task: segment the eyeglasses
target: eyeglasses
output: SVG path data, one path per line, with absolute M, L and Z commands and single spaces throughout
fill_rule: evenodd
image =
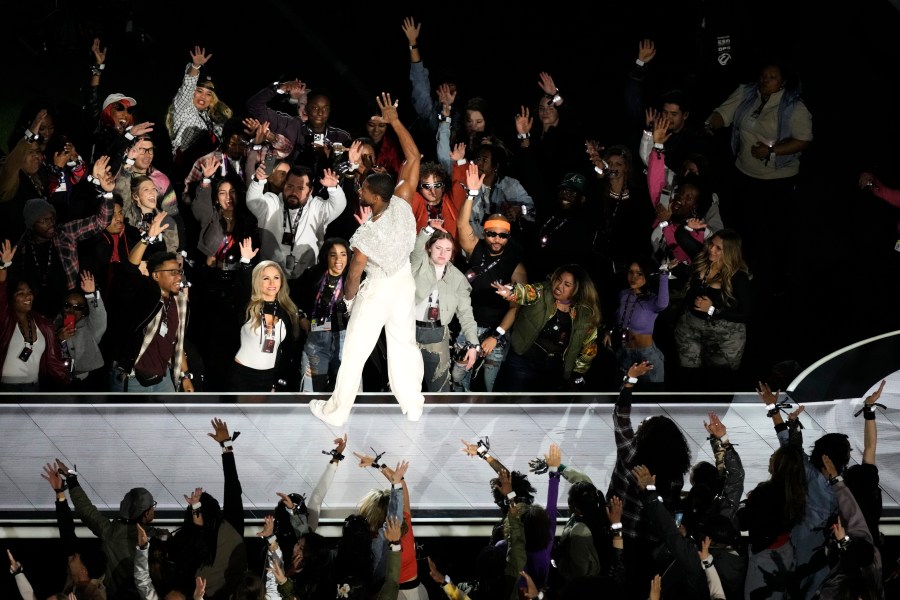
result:
M 436 189 L 440 189 L 444 187 L 444 183 L 442 182 L 436 182 L 434 183 L 422 183 L 421 186 L 423 189 L 427 189 L 431 190 Z
M 485 237 L 496 237 L 502 239 L 507 239 L 510 237 L 510 233 L 503 232 L 485 231 L 484 233 Z
M 85 310 L 86 305 L 80 304 L 71 304 L 66 301 L 63 305 L 63 309 L 66 309 L 80 312 Z
M 155 273 L 171 273 L 184 276 L 184 270 L 182 269 L 160 269 L 155 271 L 153 272 Z
M 151 147 L 143 148 L 140 147 L 136 149 L 139 154 L 153 154 L 155 151 L 155 147 Z
M 129 107 L 119 102 L 118 102 L 113 105 L 114 110 L 119 111 L 124 111 L 130 114 L 132 113 L 133 109 L 133 107 Z

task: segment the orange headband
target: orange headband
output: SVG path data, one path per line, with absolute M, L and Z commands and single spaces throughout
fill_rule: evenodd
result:
M 511 228 L 510 223 L 506 221 L 495 219 L 486 221 L 484 225 L 484 229 L 494 228 L 509 232 Z

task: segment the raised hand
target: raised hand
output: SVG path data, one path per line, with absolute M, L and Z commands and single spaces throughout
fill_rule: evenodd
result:
M 697 218 L 693 217 L 688 219 L 684 224 L 694 230 L 701 230 L 706 228 L 707 226 L 706 222 L 702 219 Z
M 264 518 L 263 526 L 261 530 L 255 534 L 256 536 L 266 538 L 274 534 L 274 515 L 266 515 Z
M 866 396 L 865 403 L 868 407 L 874 404 L 879 400 L 887 381 L 883 379 L 878 389 L 867 397 Z
M 398 463 L 396 467 L 390 472 L 390 479 L 392 484 L 396 484 L 401 482 L 409 466 L 409 461 L 404 460 Z
M 198 486 L 190 495 L 190 496 L 185 494 L 184 498 L 188 505 L 193 505 L 199 503 L 204 490 Z
M 720 420 L 716 413 L 712 412 L 708 412 L 709 422 L 704 421 L 704 427 L 710 435 L 716 438 L 722 438 L 727 434 L 727 430 Z
M 529 108 L 524 105 L 520 107 L 520 111 L 515 118 L 515 126 L 517 134 L 524 134 L 529 133 L 533 125 L 533 119 L 530 115 Z
M 758 383 L 757 392 L 764 404 L 769 405 L 776 404 L 781 390 L 772 391 L 769 385 L 760 381 Z
M 699 557 L 701 561 L 706 560 L 709 556 L 709 548 L 711 544 L 711 539 L 709 536 L 705 536 L 701 543 L 701 548 L 698 552 Z
M 93 275 L 90 271 L 84 271 L 80 274 L 81 286 L 82 291 L 86 294 L 90 294 L 96 291 L 96 286 L 95 279 Z
M 0 260 L 2 260 L 3 264 L 7 265 L 11 263 L 16 252 L 18 246 L 13 246 L 10 241 L 11 240 L 5 239 L 0 247 Z
M 481 190 L 485 176 L 479 174 L 478 167 L 474 163 L 470 163 L 467 167 L 466 176 L 466 187 L 470 190 Z
M 136 523 L 137 537 L 137 545 L 143 549 L 146 548 L 149 543 L 149 537 L 145 530 L 140 524 Z
M 466 440 L 461 438 L 461 441 L 463 445 L 462 451 L 466 453 L 468 456 L 472 457 L 477 456 L 478 450 L 478 445 L 474 443 L 470 443 Z
M 402 519 L 388 515 L 386 518 L 384 525 L 385 533 L 385 539 L 392 542 L 400 540 L 402 535 L 401 529 L 402 523 Z
M 193 600 L 202 600 L 204 599 L 207 582 L 206 579 L 198 576 L 195 580 L 195 587 L 193 595 Z
M 353 141 L 348 149 L 348 159 L 351 163 L 360 164 L 362 142 L 358 140 L 355 141 Z
M 393 101 L 389 93 L 382 92 L 380 96 L 376 96 L 376 102 L 381 112 L 381 116 L 373 116 L 372 118 L 378 121 L 392 124 L 398 120 L 397 106 L 399 105 L 399 101 Z
M 509 300 L 515 297 L 515 295 L 512 291 L 511 287 L 499 281 L 495 281 L 490 284 L 496 291 L 496 293 L 506 300 Z
M 10 563 L 10 572 L 14 572 L 18 571 L 21 567 L 21 563 L 18 562 L 14 557 L 11 550 L 7 549 L 8 558 Z M 429 559 L 430 566 L 432 564 Z
M 112 192 L 115 188 L 115 178 L 111 171 L 109 164 L 110 158 L 104 155 L 99 157 L 95 162 L 93 166 L 92 173 L 93 177 L 100 183 L 100 187 L 106 192 Z
M 38 134 L 41 127 L 44 121 L 48 115 L 47 109 L 42 109 L 38 111 L 28 129 L 34 134 Z
M 247 135 L 252 135 L 256 132 L 260 125 L 260 123 L 257 119 L 250 117 L 242 119 L 242 123 L 244 127 L 244 133 Z
M 824 476 L 829 480 L 834 478 L 839 474 L 833 462 L 828 455 L 824 454 L 822 456 L 822 462 L 823 466 L 821 470 Z
M 641 490 L 644 491 L 648 485 L 655 484 L 655 475 L 652 475 L 647 467 L 643 465 L 637 465 L 632 469 L 632 473 Z
M 47 463 L 44 467 L 41 477 L 48 481 L 52 488 L 56 490 L 62 489 L 63 485 L 63 480 L 55 463 Z
M 324 169 L 323 173 L 323 177 L 320 179 L 320 183 L 325 187 L 336 187 L 339 181 L 337 175 L 330 169 Z
M 136 124 L 131 127 L 130 132 L 134 137 L 138 137 L 152 132 L 154 124 L 153 122 L 141 122 L 143 123 Z
M 837 520 L 832 526 L 832 530 L 835 540 L 843 540 L 846 535 L 846 531 L 842 523 L 840 516 L 838 514 Z
M 455 162 L 461 160 L 465 158 L 466 148 L 466 143 L 458 143 L 454 145 L 450 155 L 451 160 Z
M 259 145 L 263 144 L 267 141 L 270 131 L 270 124 L 267 120 L 258 124 L 258 126 L 255 130 L 254 135 L 254 144 Z
M 645 63 L 650 62 L 655 57 L 656 51 L 654 42 L 649 39 L 643 39 L 639 44 L 638 60 L 640 60 Z
M 215 418 L 211 420 L 214 432 L 206 434 L 211 438 L 220 443 L 231 439 L 231 436 L 228 430 L 227 423 L 221 419 Z
M 659 114 L 655 119 L 653 125 L 653 139 L 654 143 L 665 143 L 670 138 L 671 134 L 669 130 L 671 123 L 667 115 L 663 114 Z
M 549 468 L 550 467 L 559 467 L 561 463 L 561 449 L 559 445 L 553 442 L 550 446 L 548 454 L 545 455 L 545 460 Z
M 606 506 L 605 509 L 610 523 L 621 523 L 624 506 L 623 500 L 616 496 L 612 496 Z
M 549 74 L 545 72 L 540 72 L 539 77 L 538 86 L 543 90 L 546 95 L 550 96 L 554 96 L 558 93 L 558 89 L 554 82 L 553 78 Z
M 94 56 L 96 65 L 104 64 L 106 57 L 107 48 L 100 49 L 100 42 L 99 38 L 94 38 L 92 45 L 91 50 Z
M 205 49 L 198 46 L 195 46 L 194 52 L 190 52 L 192 62 L 192 66 L 196 69 L 198 69 L 207 63 L 212 57 L 211 53 L 207 54 Z
M 335 452 L 338 454 L 342 454 L 346 448 L 348 440 L 348 436 L 346 433 L 341 437 L 334 439 L 334 444 L 336 445 Z
M 361 453 L 355 452 L 353 453 L 359 460 L 359 467 L 363 468 L 371 466 L 375 463 L 375 458 L 371 456 Z
M 795 410 L 788 414 L 788 420 L 794 420 L 798 419 L 801 414 L 805 411 L 805 405 L 798 405 Z
M 168 214 L 166 211 L 160 211 L 153 219 L 150 224 L 148 231 L 148 236 L 152 238 L 156 237 L 169 228 L 169 224 L 162 222 Z
M 645 108 L 645 125 L 648 127 L 652 127 L 657 119 L 658 113 L 656 109 L 652 107 Z
M 403 21 L 402 29 L 408 41 L 409 45 L 416 45 L 417 39 L 420 33 L 421 25 L 416 23 L 413 17 L 405 17 Z
M 201 170 L 204 178 L 211 178 L 216 172 L 221 165 L 221 161 L 217 158 L 215 154 L 205 157 L 201 162 Z
M 277 584 L 282 585 L 287 579 L 284 570 L 283 566 L 282 561 L 277 559 L 271 561 L 271 565 L 266 569 L 273 574 Z
M 450 112 L 450 108 L 455 101 L 457 94 L 456 87 L 446 83 L 439 85 L 436 91 L 438 100 L 442 105 L 445 115 L 449 116 Z
M 252 238 L 248 237 L 243 239 L 240 243 L 240 250 L 241 258 L 250 261 L 258 254 L 259 250 L 252 247 Z
M 638 378 L 649 373 L 653 369 L 653 365 L 648 361 L 645 360 L 640 363 L 635 363 L 629 368 L 627 373 L 628 377 Z
M 873 174 L 868 172 L 865 172 L 860 175 L 859 181 L 859 185 L 860 189 L 873 188 L 875 184 L 875 178 Z
M 361 206 L 357 212 L 354 217 L 358 224 L 361 225 L 368 221 L 372 216 L 373 212 L 371 207 L 367 206 Z

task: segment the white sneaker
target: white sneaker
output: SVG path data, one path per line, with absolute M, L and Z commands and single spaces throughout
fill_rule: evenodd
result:
M 308 404 L 313 415 L 327 424 L 337 427 L 343 426 L 344 422 L 336 417 L 336 415 L 327 415 L 324 410 L 325 405 L 327 404 L 327 400 L 311 400 Z

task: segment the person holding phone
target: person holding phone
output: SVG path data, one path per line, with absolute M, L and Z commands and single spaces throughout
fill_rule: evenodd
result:
M 0 366 L 0 392 L 39 392 L 49 379 L 61 383 L 68 383 L 68 372 L 64 364 L 56 334 L 51 321 L 31 309 L 35 297 L 31 284 L 23 280 L 10 285 L 8 281 L 8 269 L 11 265 L 16 249 L 9 240 L 5 240 L 0 247 Z
M 80 274 L 81 284 L 80 289 L 73 289 L 66 296 L 59 314 L 54 321 L 64 361 L 72 377 L 73 389 L 80 391 L 106 391 L 106 378 L 95 387 L 88 381 L 90 374 L 104 366 L 104 360 L 99 345 L 107 327 L 107 312 L 92 273 L 85 271 Z

